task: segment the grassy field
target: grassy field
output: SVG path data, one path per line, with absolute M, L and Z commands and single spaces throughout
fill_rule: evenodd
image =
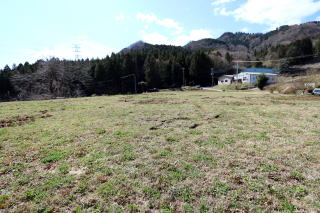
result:
M 43 101 L 0 103 L 0 212 L 89 212 L 315 212 L 320 211 L 320 97 L 271 94 L 264 92 L 227 92 L 223 93 L 199 91 L 189 92 L 164 92 L 131 96 L 92 97 L 75 99 Z

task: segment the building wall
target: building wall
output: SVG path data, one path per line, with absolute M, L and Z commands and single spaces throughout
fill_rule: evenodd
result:
M 218 85 L 230 85 L 232 82 L 230 78 L 222 77 L 220 77 L 218 83 Z
M 268 82 L 267 83 L 269 84 L 276 83 L 276 77 L 275 75 L 271 75 L 265 74 L 268 78 Z M 257 78 L 258 74 L 251 74 L 251 84 L 256 84 L 257 82 Z
M 261 74 L 245 73 L 241 73 L 235 78 L 237 79 L 241 79 L 242 81 L 242 83 L 252 84 L 256 84 L 257 82 L 257 76 Z M 272 75 L 264 74 L 269 78 L 268 81 L 269 84 L 274 83 L 277 81 L 277 77 L 276 75 Z
M 239 75 L 238 73 L 237 79 L 241 79 L 242 80 L 242 84 L 243 83 L 251 84 L 252 80 L 251 76 L 249 75 L 251 74 L 245 73 L 240 73 Z

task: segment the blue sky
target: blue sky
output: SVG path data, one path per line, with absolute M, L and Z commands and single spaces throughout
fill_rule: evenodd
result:
M 198 40 L 202 38 L 216 38 L 225 32 L 266 32 L 284 24 L 297 24 L 309 21 L 320 20 L 320 0 L 160 0 L 118 0 L 114 1 L 102 0 L 1 0 L 0 5 L 1 10 L 0 17 L 0 69 L 7 64 L 11 67 L 13 63 L 35 62 L 37 59 L 55 57 L 70 59 L 74 58 L 73 45 L 79 44 L 82 58 L 100 58 L 104 57 L 112 52 L 116 52 L 136 41 L 141 40 L 154 44 L 184 45 L 192 40 Z

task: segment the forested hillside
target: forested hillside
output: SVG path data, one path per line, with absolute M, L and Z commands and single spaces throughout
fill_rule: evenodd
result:
M 268 63 L 244 64 L 244 66 L 266 66 L 271 67 L 275 66 L 281 70 L 289 66 L 305 62 L 320 54 L 320 29 L 319 21 L 295 26 L 284 26 L 274 31 L 264 34 L 226 33 L 218 39 L 206 39 L 191 43 L 184 47 L 180 47 L 161 45 L 152 45 L 140 41 L 123 50 L 117 54 L 113 54 L 103 59 L 82 60 L 76 61 L 61 60 L 54 58 L 47 60 L 39 60 L 33 64 L 28 63 L 4 67 L 0 72 L 0 100 L 23 100 L 46 99 L 61 97 L 75 97 L 106 94 L 113 94 L 143 92 L 155 88 L 177 88 L 183 86 L 183 78 L 188 85 L 200 85 L 204 86 L 211 85 L 210 73 L 212 69 L 233 72 L 233 61 L 237 59 L 262 60 L 289 58 L 278 63 Z
M 320 34 L 320 22 L 309 22 L 303 24 L 290 26 L 286 25 L 280 27 L 275 30 L 265 33 L 245 33 L 241 32 L 235 33 L 228 32 L 216 39 L 204 39 L 197 41 L 193 41 L 187 44 L 185 47 L 193 50 L 213 48 L 216 49 L 226 49 L 230 51 L 248 51 L 250 52 L 266 50 L 272 47 L 280 45 L 287 45 L 294 41 L 308 38 L 312 39 L 316 39 Z
M 101 60 L 87 60 L 73 61 L 61 60 L 54 58 L 46 61 L 40 60 L 31 65 L 27 63 L 11 67 L 7 66 L 1 71 L 0 78 L 1 83 L 0 92 L 2 99 L 11 98 L 15 98 L 19 100 L 44 99 L 60 97 L 72 97 L 106 94 L 135 93 L 135 80 L 137 85 L 137 91 L 141 92 L 145 91 L 149 88 L 171 88 L 181 87 L 183 83 L 183 71 L 188 84 L 195 84 L 208 85 L 210 81 L 207 77 L 210 73 L 211 68 L 215 67 L 214 60 L 207 54 L 203 51 L 192 52 L 180 47 L 167 46 L 159 45 L 140 50 L 131 51 L 126 53 L 113 54 Z

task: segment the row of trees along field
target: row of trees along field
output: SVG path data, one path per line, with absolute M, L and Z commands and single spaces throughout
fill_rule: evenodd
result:
M 151 88 L 175 88 L 183 86 L 183 75 L 188 85 L 211 85 L 210 72 L 211 68 L 218 69 L 228 69 L 232 68 L 232 56 L 227 52 L 224 56 L 215 50 L 197 51 L 193 51 L 180 47 L 161 45 L 150 45 L 150 47 L 139 50 L 133 50 L 126 53 L 113 54 L 103 59 L 91 59 L 75 61 L 61 60 L 54 58 L 47 60 L 40 60 L 33 64 L 26 63 L 12 66 L 11 69 L 8 65 L 2 70 L 0 70 L 0 99 L 34 100 L 35 99 L 46 99 L 58 97 L 73 97 L 107 94 L 134 93 L 136 88 L 139 93 Z M 310 39 L 305 39 L 291 43 L 290 45 L 280 45 L 271 49 L 274 58 L 292 57 L 303 55 L 312 55 L 314 52 L 320 54 L 320 41 L 313 45 Z M 300 62 L 301 60 L 290 61 L 291 64 Z
M 0 94 L 2 99 L 14 98 L 20 100 L 43 99 L 58 97 L 69 97 L 86 96 L 94 94 L 108 94 L 131 93 L 135 93 L 135 85 L 134 80 L 136 80 L 138 92 L 142 92 L 149 88 L 166 88 L 181 87 L 183 83 L 183 72 L 188 85 L 195 84 L 210 85 L 210 69 L 215 67 L 214 60 L 203 51 L 192 52 L 183 48 L 163 45 L 158 45 L 145 49 L 133 51 L 126 53 L 113 54 L 103 59 L 81 60 L 77 61 L 61 60 L 54 58 L 47 60 L 40 60 L 33 64 L 25 63 L 24 65 L 20 64 L 11 68 L 7 65 L 0 73 Z

